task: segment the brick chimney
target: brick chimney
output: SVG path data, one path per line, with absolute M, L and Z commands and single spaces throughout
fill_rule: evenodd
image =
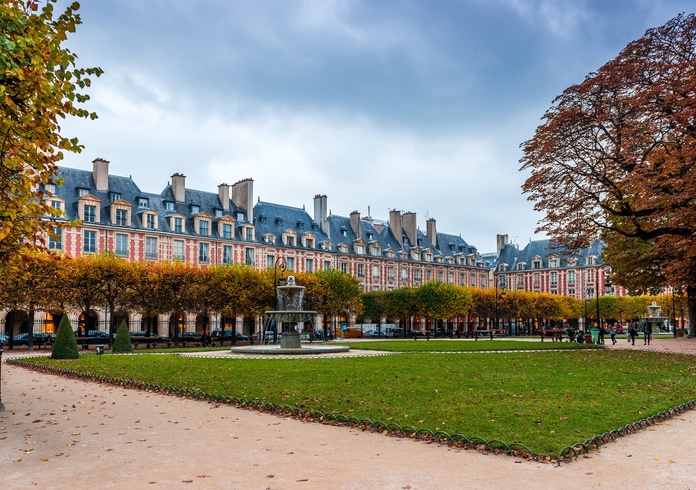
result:
M 353 211 L 350 215 L 350 221 L 351 227 L 357 239 L 361 239 L 360 212 L 358 211 Z
M 101 158 L 96 158 L 98 159 L 93 160 L 93 179 L 95 183 L 96 190 L 106 192 L 109 190 L 108 182 L 109 170 L 109 162 Z
M 218 194 L 221 206 L 223 210 L 228 211 L 230 208 L 229 203 L 230 205 L 230 188 L 228 184 L 223 183 L 218 186 Z
M 180 173 L 176 173 L 171 176 L 171 185 L 175 201 L 178 202 L 185 202 L 185 182 L 186 176 Z
M 234 205 L 243 210 L 246 214 L 247 219 L 249 223 L 253 223 L 253 179 L 249 178 L 238 181 L 232 187 L 231 198 Z

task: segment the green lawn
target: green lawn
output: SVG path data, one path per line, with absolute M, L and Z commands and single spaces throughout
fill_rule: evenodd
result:
M 446 352 L 469 351 L 530 350 L 567 349 L 600 349 L 604 347 L 591 344 L 581 344 L 568 342 L 497 340 L 480 340 L 476 341 L 466 340 L 377 340 L 373 341 L 353 342 L 336 342 L 340 345 L 347 345 L 354 349 L 367 350 L 378 350 L 404 352 Z
M 287 405 L 333 413 L 455 433 L 524 444 L 537 454 L 555 456 L 561 448 L 696 398 L 696 364 L 693 357 L 639 351 L 583 350 L 558 352 L 527 353 L 523 352 L 452 354 L 409 353 L 374 357 L 327 359 L 217 359 L 189 358 L 171 355 L 103 356 L 88 355 L 74 361 L 56 361 L 45 358 L 33 358 L 30 362 L 171 387 Z M 427 344 L 410 341 L 403 344 Z M 492 341 L 497 345 L 504 345 L 503 341 Z

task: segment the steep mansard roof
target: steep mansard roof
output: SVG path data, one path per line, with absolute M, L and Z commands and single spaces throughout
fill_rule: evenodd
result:
M 498 258 L 496 270 L 501 271 L 501 265 L 508 271 L 517 270 L 532 270 L 534 260 L 541 260 L 541 268 L 549 268 L 549 259 L 554 258 L 559 259 L 559 267 L 571 267 L 568 260 L 575 259 L 574 267 L 590 265 L 587 260 L 592 257 L 596 266 L 604 263 L 599 258 L 604 247 L 604 243 L 598 239 L 591 246 L 571 254 L 567 248 L 559 246 L 550 239 L 530 241 L 521 251 L 515 244 L 507 244 L 502 250 Z

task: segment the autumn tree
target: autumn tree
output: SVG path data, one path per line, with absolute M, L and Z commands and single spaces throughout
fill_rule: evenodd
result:
M 696 105 L 696 14 L 681 14 L 661 27 L 648 30 L 643 37 L 629 44 L 617 57 L 586 77 L 584 81 L 565 90 L 546 113 L 533 138 L 523 144 L 522 170 L 532 172 L 522 188 L 537 210 L 546 213 L 537 231 L 545 232 L 570 249 L 583 248 L 600 234 L 607 244 L 606 256 L 614 268 L 613 279 L 633 292 L 645 292 L 648 287 L 684 286 L 689 299 L 689 318 L 696 319 L 696 200 L 696 124 L 694 120 Z
M 313 280 L 307 281 L 304 304 L 306 309 L 320 312 L 324 319 L 324 338 L 326 338 L 329 321 L 331 317 L 338 316 L 343 313 L 359 315 L 362 311 L 361 290 L 359 281 L 354 277 L 335 269 L 318 271 L 312 274 Z
M 435 281 L 430 281 L 416 289 L 416 301 L 418 305 L 419 313 L 428 318 L 441 321 L 449 318 L 468 314 L 472 301 L 469 291 L 459 286 L 453 284 Z
M 81 21 L 77 13 L 79 3 L 73 3 L 57 16 L 54 10 L 57 0 L 4 0 L 0 6 L 0 85 L 3 94 L 0 100 L 0 261 L 26 248 L 37 245 L 61 223 L 57 220 L 59 212 L 51 207 L 47 199 L 51 195 L 42 187 L 56 178 L 57 164 L 63 157 L 63 152 L 80 152 L 82 148 L 77 139 L 61 134 L 61 121 L 70 117 L 96 119 L 96 115 L 82 107 L 90 98 L 82 91 L 91 85 L 91 76 L 100 76 L 100 68 L 81 68 L 76 65 L 77 56 L 62 45 Z

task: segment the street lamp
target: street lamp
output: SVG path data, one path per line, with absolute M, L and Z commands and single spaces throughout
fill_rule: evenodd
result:
M 505 276 L 501 276 L 500 279 L 501 295 L 501 297 L 503 300 L 506 296 L 506 280 Z M 513 335 L 512 334 L 512 326 L 510 323 L 509 328 L 509 336 Z
M 584 305 L 584 327 L 585 333 L 589 332 L 588 325 L 589 321 L 587 309 L 588 301 L 591 292 L 590 288 L 586 288 L 585 294 Z
M 2 357 L 3 351 L 2 342 L 0 342 L 0 412 L 5 410 L 5 408 L 3 404 L 2 403 L 2 397 L 1 393 L 2 381 L 1 375 Z
M 275 310 L 278 310 L 279 307 L 278 302 L 277 288 L 278 284 L 277 272 L 279 269 L 281 273 L 280 278 L 280 282 L 282 283 L 286 280 L 283 274 L 287 267 L 287 263 L 284 257 L 278 256 L 274 263 L 274 292 L 275 296 L 274 300 Z M 277 342 L 278 328 L 278 324 L 276 323 L 273 336 L 273 342 L 276 343 Z
M 498 289 L 499 283 L 501 288 L 501 297 L 505 299 L 506 291 L 506 287 L 505 278 L 502 276 L 495 280 L 495 329 L 498 330 L 499 328 L 498 302 Z M 491 329 L 491 333 L 490 337 L 492 341 L 493 338 L 493 333 Z

